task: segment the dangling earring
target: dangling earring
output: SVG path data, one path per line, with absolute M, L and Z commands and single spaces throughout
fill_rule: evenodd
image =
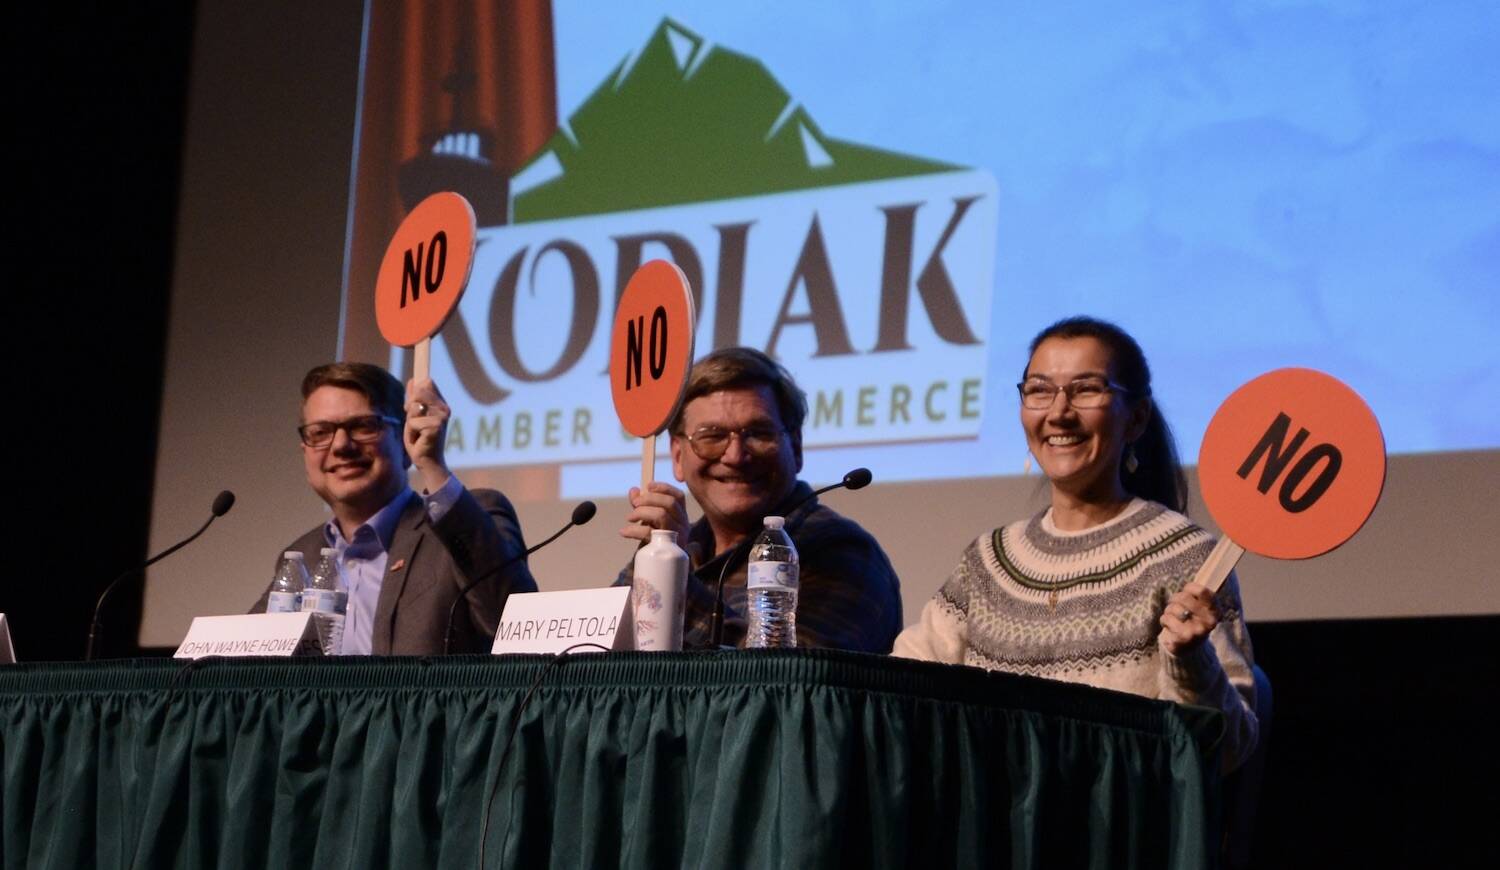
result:
M 1028 450 L 1023 467 L 1023 476 L 1029 476 L 1032 466 L 1032 455 Z
M 1134 445 L 1130 444 L 1124 462 L 1124 467 L 1127 472 L 1133 474 L 1139 469 L 1139 461 L 1136 454 Z

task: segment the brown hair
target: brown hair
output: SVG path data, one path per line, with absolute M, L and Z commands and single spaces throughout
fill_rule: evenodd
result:
M 317 389 L 324 386 L 333 386 L 357 392 L 365 397 L 375 412 L 405 421 L 405 391 L 400 381 L 386 370 L 373 364 L 357 362 L 336 362 L 315 367 L 306 374 L 302 383 L 301 394 L 304 401 Z
M 796 443 L 800 445 L 802 425 L 807 413 L 806 397 L 787 370 L 764 353 L 747 347 L 729 347 L 712 352 L 694 365 L 689 374 L 682 400 L 667 429 L 674 434 L 686 434 L 681 431 L 684 409 L 694 399 L 726 389 L 767 386 L 774 396 L 782 422 Z

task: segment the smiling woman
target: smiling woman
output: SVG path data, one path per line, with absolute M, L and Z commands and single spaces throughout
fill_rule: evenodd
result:
M 1149 367 L 1138 344 L 1118 327 L 1087 318 L 1074 318 L 1056 323 L 1033 339 L 1030 360 L 1018 388 L 1022 398 L 1021 419 L 1030 450 L 1051 481 L 1055 516 L 1062 528 L 1085 528 L 1118 513 L 1133 495 L 1182 512 L 1186 504 L 1186 483 L 1180 468 L 1171 431 L 1153 401 Z
M 1050 483 L 1051 505 L 1041 513 L 983 535 L 966 550 L 957 569 L 895 644 L 896 655 L 966 664 L 1086 684 L 1185 703 L 1216 707 L 1226 714 L 1225 765 L 1232 768 L 1247 758 L 1257 739 L 1250 643 L 1233 574 L 1216 596 L 1190 580 L 1213 546 L 1213 537 L 1183 516 L 1187 490 L 1169 430 L 1153 399 L 1149 367 L 1137 342 L 1117 326 L 1089 318 L 1070 318 L 1046 328 L 1032 341 L 1030 358 L 1019 384 L 1020 420 L 1030 449 Z

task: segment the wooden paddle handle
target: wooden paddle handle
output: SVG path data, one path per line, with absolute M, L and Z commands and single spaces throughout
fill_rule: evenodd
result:
M 654 480 L 656 439 L 658 435 L 652 434 L 642 439 L 641 480 L 640 488 L 642 493 L 648 491 L 649 484 Z
M 1196 574 L 1193 581 L 1206 587 L 1210 593 L 1216 593 L 1246 550 L 1225 535 L 1220 539 Z
M 419 380 L 428 379 L 430 375 L 431 341 L 431 336 L 420 340 L 414 347 L 414 354 L 413 377 Z

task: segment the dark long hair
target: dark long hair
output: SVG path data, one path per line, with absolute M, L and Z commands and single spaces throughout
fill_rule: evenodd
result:
M 1179 462 L 1172 433 L 1152 393 L 1150 369 L 1139 344 L 1125 331 L 1113 323 L 1085 316 L 1077 316 L 1058 321 L 1037 334 L 1030 344 L 1028 361 L 1045 339 L 1094 338 L 1110 350 L 1112 380 L 1128 390 L 1127 403 L 1152 398 L 1151 413 L 1144 432 L 1132 445 L 1138 464 L 1136 471 L 1130 473 L 1121 462 L 1121 478 L 1124 489 L 1135 496 L 1160 503 L 1178 512 L 1186 511 L 1187 483 Z

